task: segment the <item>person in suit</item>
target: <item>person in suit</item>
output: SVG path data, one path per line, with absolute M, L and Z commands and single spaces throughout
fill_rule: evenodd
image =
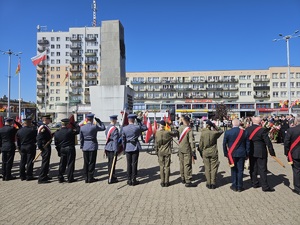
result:
M 261 122 L 261 117 L 253 117 L 252 119 L 253 125 L 247 128 L 246 131 L 248 132 L 250 141 L 250 152 L 249 156 L 250 164 L 250 175 L 253 188 L 257 188 L 261 186 L 259 186 L 259 182 L 257 176 L 259 173 L 260 177 L 260 182 L 263 192 L 271 192 L 276 191 L 268 185 L 267 178 L 267 174 L 268 168 L 267 170 L 268 150 L 271 156 L 275 156 L 275 152 L 272 144 L 268 135 L 268 131 L 260 126 Z
M 293 192 L 299 195 L 300 195 L 300 139 L 300 116 L 297 116 L 294 122 L 296 126 L 288 129 L 285 137 L 284 144 L 284 148 L 285 154 L 288 158 L 289 162 L 292 163 L 293 178 L 293 182 L 294 186 Z
M 87 122 L 85 125 L 81 126 L 80 133 L 80 148 L 83 152 L 84 164 L 83 168 L 85 177 L 85 183 L 90 183 L 98 181 L 94 177 L 97 153 L 98 148 L 97 133 L 99 131 L 105 131 L 105 126 L 102 121 L 98 118 L 95 118 L 96 124 L 93 124 L 94 116 L 94 114 L 87 114 L 86 116 Z
M 249 157 L 250 147 L 250 143 L 248 133 L 242 129 L 239 128 L 240 122 L 237 118 L 232 121 L 233 128 L 225 132 L 223 142 L 223 148 L 224 156 L 228 158 L 231 169 L 231 173 L 232 181 L 231 190 L 240 192 L 243 191 L 243 175 L 245 158 Z
M 42 159 L 41 170 L 39 175 L 38 182 L 39 184 L 48 183 L 52 180 L 52 177 L 48 177 L 49 169 L 51 153 L 51 143 L 46 146 L 46 143 L 51 142 L 52 142 L 52 133 L 48 125 L 49 124 L 51 120 L 50 115 L 46 115 L 42 116 L 42 123 L 39 127 L 38 129 L 37 140 L 37 145 L 41 152 Z
M 158 131 L 156 132 L 155 137 L 155 150 L 158 156 L 158 160 L 160 168 L 160 172 L 161 184 L 162 187 L 167 187 L 170 185 L 169 180 L 170 173 L 171 153 L 171 148 L 173 140 L 173 137 L 178 137 L 178 132 L 177 130 L 173 131 L 169 131 L 165 130 L 166 124 L 165 120 L 160 120 L 162 121 L 159 121 L 160 126 Z
M 17 142 L 19 150 L 21 156 L 20 165 L 20 178 L 22 181 L 25 180 L 29 181 L 35 179 L 33 175 L 33 161 L 35 157 L 36 153 L 36 143 L 37 131 L 36 127 L 32 126 L 32 119 L 30 118 L 26 118 L 22 120 L 24 121 L 23 126 L 23 127 L 17 131 L 16 138 L 17 136 Z
M 131 186 L 139 185 L 139 181 L 136 180 L 138 163 L 139 151 L 142 149 L 139 141 L 138 140 L 139 136 L 141 136 L 142 132 L 147 131 L 148 129 L 146 125 L 142 124 L 141 120 L 137 120 L 137 125 L 134 124 L 136 118 L 137 118 L 136 114 L 129 114 L 128 116 L 128 120 L 129 124 L 123 128 L 122 137 L 123 148 L 124 148 L 126 156 L 127 162 L 127 180 L 128 178 L 127 184 Z
M 179 127 L 178 132 L 179 130 L 179 148 L 178 157 L 179 155 L 180 168 L 181 180 L 183 184 L 187 187 L 192 187 L 192 157 L 196 158 L 194 139 L 194 137 L 192 129 L 190 125 L 190 117 L 186 116 L 185 115 L 182 119 L 182 121 L 183 125 Z
M 75 143 L 75 137 L 78 133 L 79 135 L 80 128 L 79 126 L 74 124 L 70 124 L 72 128 L 68 128 L 69 122 L 71 121 L 67 118 L 61 120 L 61 129 L 55 132 L 54 136 L 55 144 L 58 154 L 60 158 L 59 169 L 58 179 L 59 183 L 62 183 L 66 181 L 64 178 L 64 174 L 67 167 L 67 179 L 68 183 L 76 182 L 77 181 L 74 177 L 75 161 L 76 156 Z
M 15 141 L 16 134 L 18 130 L 13 125 L 14 120 L 11 118 L 7 118 L 6 117 L 4 126 L 0 129 L 0 152 L 2 152 L 2 180 L 5 181 L 16 179 L 16 177 L 11 174 L 15 153 L 16 148 Z M 17 124 L 19 128 L 22 126 Z
M 117 157 L 118 147 L 119 139 L 120 137 L 118 128 L 116 127 L 117 119 L 117 115 L 114 115 L 110 116 L 110 123 L 107 127 L 105 132 L 106 138 L 105 152 L 108 159 L 108 175 L 110 176 L 111 171 L 112 173 L 112 177 L 111 181 L 109 180 L 108 179 L 109 184 L 112 183 L 116 183 L 119 181 L 118 180 L 115 174 L 115 169 L 116 163 L 114 164 L 114 168 L 112 168 L 113 164 L 113 159 L 115 156 Z M 117 158 L 115 159 L 117 162 Z
M 200 155 L 204 156 L 203 157 L 203 161 L 205 170 L 206 182 L 206 187 L 209 189 L 215 189 L 216 187 L 216 177 L 219 165 L 218 154 L 217 141 L 219 137 L 223 134 L 223 130 L 218 130 L 216 126 L 209 120 L 207 120 L 206 124 L 206 128 L 202 130 L 200 138 L 199 147 Z

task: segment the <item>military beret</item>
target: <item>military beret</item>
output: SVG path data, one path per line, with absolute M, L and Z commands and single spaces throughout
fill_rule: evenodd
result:
M 207 120 L 206 123 L 206 125 L 213 126 L 215 125 L 209 120 Z
M 86 117 L 91 118 L 92 118 L 96 115 L 91 113 L 89 114 L 87 114 Z
M 137 117 L 137 115 L 135 114 L 129 114 L 128 117 L 129 118 L 133 119 Z
M 7 118 L 6 117 L 5 122 L 12 122 L 13 120 L 13 118 Z
M 43 115 L 42 118 L 50 119 L 51 118 L 50 115 Z
M 117 120 L 117 117 L 119 116 L 115 115 L 111 115 L 110 118 L 110 120 Z
M 67 118 L 65 118 L 60 121 L 64 123 L 69 123 L 70 120 Z
M 166 126 L 166 122 L 164 120 L 159 120 L 161 121 L 157 122 L 163 126 Z

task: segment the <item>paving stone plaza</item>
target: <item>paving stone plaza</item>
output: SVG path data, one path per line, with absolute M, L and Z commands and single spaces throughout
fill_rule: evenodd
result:
M 125 155 L 121 155 L 118 160 L 116 173 L 119 179 L 119 183 L 108 185 L 107 165 L 106 160 L 103 156 L 103 150 L 98 151 L 96 170 L 96 178 L 100 178 L 99 182 L 85 184 L 82 174 L 83 160 L 81 151 L 77 145 L 75 176 L 80 181 L 73 183 L 58 183 L 57 179 L 59 158 L 53 145 L 50 168 L 51 168 L 50 176 L 54 177 L 50 184 L 37 184 L 37 181 L 23 181 L 19 179 L 6 182 L 0 181 L 0 225 L 17 224 L 115 224 L 211 224 L 253 224 L 257 225 L 264 224 L 300 224 L 299 210 L 300 206 L 300 197 L 292 192 L 292 171 L 283 154 L 283 144 L 273 144 L 277 155 L 287 167 L 283 168 L 269 156 L 269 170 L 268 179 L 271 187 L 274 187 L 276 191 L 272 193 L 266 193 L 259 189 L 251 188 L 249 172 L 245 169 L 244 184 L 245 190 L 241 193 L 230 191 L 230 170 L 226 158 L 224 158 L 221 146 L 223 139 L 223 135 L 219 140 L 219 148 L 220 164 L 217 182 L 217 190 L 206 189 L 203 163 L 197 152 L 198 159 L 193 166 L 193 176 L 194 187 L 187 188 L 180 182 L 179 161 L 176 153 L 172 154 L 171 175 L 171 186 L 161 188 L 160 183 L 157 156 L 149 154 L 146 150 L 140 153 L 138 178 L 142 184 L 135 186 L 128 186 L 126 182 L 126 160 Z M 20 155 L 16 153 L 13 175 L 18 176 Z M 39 159 L 35 164 L 35 173 L 39 172 L 41 162 Z M 199 133 L 196 133 L 196 140 L 199 140 Z

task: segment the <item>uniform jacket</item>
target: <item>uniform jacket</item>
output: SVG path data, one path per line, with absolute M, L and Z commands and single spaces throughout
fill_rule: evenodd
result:
M 130 124 L 128 125 L 123 127 L 122 137 L 123 145 L 126 153 L 127 152 L 138 151 L 142 149 L 138 139 L 141 134 L 148 129 L 146 125 L 145 124 L 133 125 L 135 124 Z
M 202 130 L 200 138 L 199 147 L 200 151 L 210 150 L 214 150 L 216 151 L 218 150 L 217 145 L 217 140 L 222 134 L 222 132 L 216 131 L 211 130 L 207 128 L 206 128 Z
M 275 154 L 273 146 L 268 135 L 268 131 L 264 128 L 261 128 L 253 137 L 251 141 L 250 142 L 250 156 L 256 157 L 259 158 L 267 158 L 268 156 L 268 150 L 271 156 L 275 156 Z M 249 136 L 251 136 L 251 133 L 259 126 L 255 124 L 245 129 L 247 131 Z
M 105 126 L 103 123 L 99 124 L 98 123 L 94 124 L 93 124 L 89 122 L 87 124 L 83 125 L 80 129 L 80 142 L 81 146 L 80 148 L 84 151 L 95 151 L 98 149 L 97 132 L 99 131 L 103 131 L 105 130 Z
M 300 125 L 297 125 L 297 126 L 289 128 L 287 131 L 284 142 L 284 149 L 285 155 L 289 155 L 288 154 L 290 147 L 295 140 L 300 136 Z M 293 149 L 292 154 L 292 158 L 295 159 L 300 159 L 300 141 Z
M 116 126 L 114 130 L 111 134 L 109 140 L 108 139 L 105 146 L 105 150 L 108 151 L 114 151 L 114 152 L 118 151 L 118 143 L 120 135 L 119 136 L 119 131 L 117 127 Z M 108 133 L 110 129 L 110 128 L 114 126 L 113 124 L 109 124 L 106 129 L 105 134 L 107 138 Z
M 45 124 L 41 124 L 43 125 L 40 125 L 38 129 L 37 140 L 37 144 L 39 149 L 43 149 L 43 147 L 46 143 L 52 139 L 52 134 L 50 128 Z M 50 148 L 50 145 L 49 146 Z
M 17 142 L 19 149 L 21 146 L 22 145 L 36 145 L 37 131 L 36 127 L 26 126 L 25 126 L 18 130 L 16 135 L 17 137 Z
M 12 126 L 6 125 L 1 128 L 0 129 L 0 147 L 3 152 L 8 151 L 15 151 L 16 148 L 15 141 L 16 134 L 18 130 Z
M 174 131 L 158 130 L 155 135 L 155 150 L 158 154 L 163 156 L 172 154 L 171 153 L 171 144 L 173 140 L 173 137 L 178 137 L 178 131 Z
M 78 133 L 79 135 L 80 127 L 78 126 L 74 129 L 69 128 L 65 127 L 62 127 L 60 130 L 56 131 L 54 135 L 55 143 L 56 148 L 61 149 L 59 148 L 70 147 L 75 147 L 75 137 Z
M 195 152 L 194 136 L 193 135 L 192 129 L 188 131 L 182 140 L 179 144 L 179 151 L 182 153 L 190 153 Z M 185 125 L 181 125 L 178 130 L 179 132 L 179 136 L 181 135 L 184 130 L 187 126 Z
M 244 131 L 240 141 L 239 142 L 232 154 L 233 157 L 248 157 L 248 156 L 250 152 L 250 145 L 249 136 L 247 131 Z M 239 127 L 235 127 L 225 132 L 223 142 L 223 148 L 224 156 L 227 157 L 228 155 L 228 151 L 233 144 L 237 138 L 240 131 L 240 129 Z

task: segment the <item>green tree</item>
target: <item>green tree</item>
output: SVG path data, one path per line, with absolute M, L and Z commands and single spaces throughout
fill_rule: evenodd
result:
M 215 119 L 218 119 L 222 121 L 225 116 L 227 118 L 228 113 L 228 109 L 226 105 L 222 103 L 219 104 L 218 102 L 216 105 Z

